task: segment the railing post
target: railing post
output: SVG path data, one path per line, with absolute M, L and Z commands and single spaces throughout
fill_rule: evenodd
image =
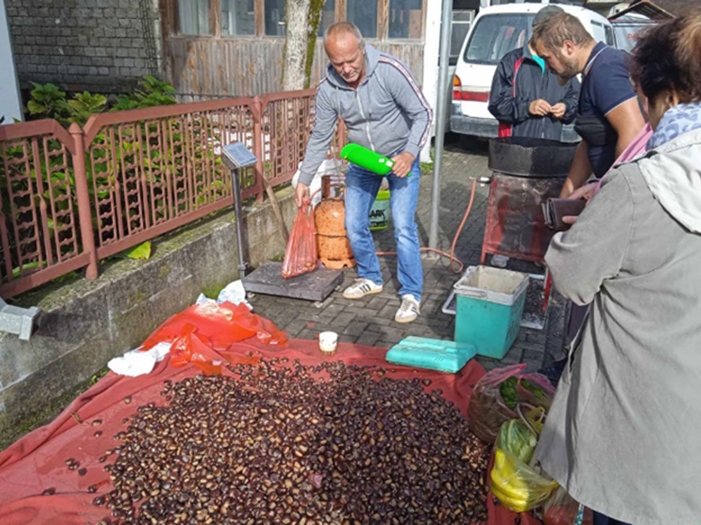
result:
M 264 185 L 263 178 L 265 175 L 263 169 L 263 141 L 262 130 L 263 108 L 263 104 L 259 97 L 255 96 L 252 103 L 253 109 L 252 113 L 254 117 L 254 144 L 254 154 L 257 158 L 257 162 L 255 166 L 256 176 L 255 186 L 256 188 L 256 201 L 262 202 L 264 198 Z
M 92 215 L 85 162 L 85 150 L 83 129 L 74 122 L 69 128 L 69 132 L 73 138 L 75 146 L 75 153 L 72 155 L 73 159 L 74 175 L 78 205 L 78 211 L 83 251 L 89 255 L 89 262 L 86 271 L 86 277 L 91 280 L 97 278 L 98 274 L 97 259 L 92 221 Z

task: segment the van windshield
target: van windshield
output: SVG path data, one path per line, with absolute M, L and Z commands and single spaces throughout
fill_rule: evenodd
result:
M 520 14 L 506 13 L 483 16 L 479 19 L 472 33 L 466 50 L 464 59 L 466 63 L 487 64 L 496 65 L 507 52 L 524 46 L 530 37 L 532 21 L 535 15 L 526 13 Z

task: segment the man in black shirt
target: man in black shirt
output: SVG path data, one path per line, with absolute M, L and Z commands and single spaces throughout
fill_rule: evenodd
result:
M 581 73 L 583 77 L 575 126 L 575 130 L 584 138 L 577 151 L 561 196 L 566 197 L 586 182 L 593 175 L 600 179 L 610 168 L 616 159 L 632 141 L 643 127 L 645 122 L 630 80 L 626 53 L 595 41 L 576 17 L 566 13 L 559 13 L 548 17 L 534 29 L 531 41 L 535 52 L 545 60 L 548 66 L 559 78 L 563 84 Z

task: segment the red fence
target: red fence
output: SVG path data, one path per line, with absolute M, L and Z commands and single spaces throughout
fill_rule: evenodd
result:
M 240 173 L 242 197 L 264 200 L 264 178 L 275 186 L 290 181 L 302 158 L 314 118 L 314 89 L 268 95 L 261 98 L 236 98 L 93 115 L 82 129 L 74 123 L 68 131 L 51 119 L 0 126 L 0 240 L 1 244 L 0 295 L 6 298 L 21 293 L 84 266 L 88 278 L 96 278 L 98 261 L 228 206 L 233 203 L 230 174 L 220 159 L 221 147 L 233 142 L 242 142 L 250 148 L 259 160 L 255 166 Z

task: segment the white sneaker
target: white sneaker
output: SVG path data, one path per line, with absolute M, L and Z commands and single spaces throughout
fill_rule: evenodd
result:
M 402 302 L 395 316 L 395 321 L 398 323 L 411 323 L 417 318 L 420 313 L 420 303 L 410 294 L 406 294 L 402 296 Z
M 379 285 L 368 279 L 362 278 L 358 278 L 354 283 L 344 290 L 343 297 L 347 299 L 359 299 L 367 295 L 379 293 L 383 291 L 383 285 Z

